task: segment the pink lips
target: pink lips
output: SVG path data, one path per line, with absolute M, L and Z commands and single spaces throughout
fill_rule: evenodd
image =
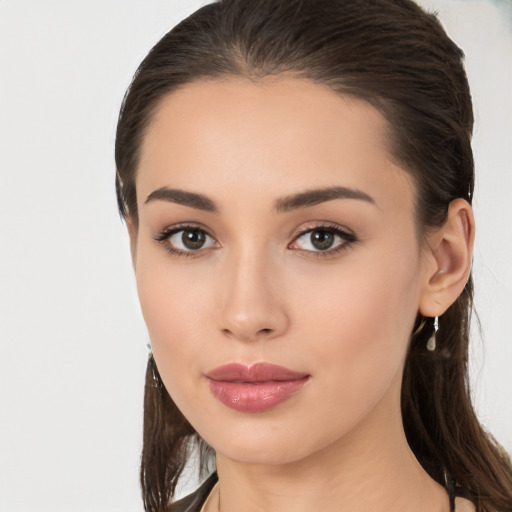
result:
M 300 391 L 311 376 L 307 374 L 293 371 L 280 366 L 268 363 L 257 363 L 251 366 L 247 366 L 236 363 L 232 363 L 216 368 L 205 375 L 209 382 L 210 389 L 214 396 L 227 406 L 235 410 L 243 412 L 261 412 L 272 408 L 283 402 Z

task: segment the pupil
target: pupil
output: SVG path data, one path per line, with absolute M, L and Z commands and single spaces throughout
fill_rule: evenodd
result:
M 204 245 L 205 241 L 205 236 L 203 232 L 197 230 L 191 231 L 184 230 L 182 237 L 182 241 L 185 247 L 189 249 L 199 249 Z
M 334 242 L 334 234 L 327 231 L 318 230 L 311 233 L 311 241 L 314 247 L 321 250 L 325 250 L 330 248 Z

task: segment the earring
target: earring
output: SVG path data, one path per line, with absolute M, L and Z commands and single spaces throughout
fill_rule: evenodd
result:
M 439 329 L 438 319 L 437 315 L 434 319 L 434 331 L 428 340 L 426 346 L 428 351 L 432 352 L 436 350 L 436 335 Z
M 151 348 L 151 347 L 148 343 L 148 349 L 149 351 L 148 358 L 151 369 L 153 381 L 154 382 L 153 386 L 158 388 L 162 388 L 163 386 L 159 375 L 157 369 L 156 365 Z

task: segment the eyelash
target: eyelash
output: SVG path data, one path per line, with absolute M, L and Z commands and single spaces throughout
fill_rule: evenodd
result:
M 201 250 L 193 251 L 194 250 L 184 251 L 174 248 L 166 242 L 174 235 L 183 231 L 196 231 L 201 232 L 211 238 L 214 239 L 205 229 L 199 226 L 190 224 L 182 224 L 166 228 L 153 238 L 164 246 L 168 253 L 177 257 L 190 257 L 192 258 L 200 256 Z
M 354 234 L 343 230 L 338 225 L 332 224 L 318 224 L 298 232 L 289 245 L 293 244 L 302 237 L 315 231 L 323 231 L 337 236 L 343 240 L 333 249 L 315 251 L 302 249 L 294 249 L 298 252 L 319 258 L 327 258 L 332 257 L 348 249 L 354 243 L 358 241 Z M 175 248 L 169 245 L 168 240 L 174 235 L 182 231 L 198 231 L 215 240 L 205 229 L 196 225 L 188 224 L 184 224 L 166 228 L 157 235 L 152 238 L 163 245 L 168 253 L 177 257 L 181 256 L 194 258 L 201 256 L 202 249 L 185 251 Z
M 350 248 L 354 243 L 358 241 L 356 236 L 352 233 L 343 229 L 339 226 L 335 224 L 330 224 L 320 223 L 301 231 L 295 235 L 291 243 L 292 244 L 303 236 L 316 231 L 321 231 L 329 233 L 339 237 L 343 240 L 334 249 L 330 249 L 323 251 L 319 250 L 315 251 L 300 249 L 295 249 L 298 251 L 309 256 L 320 258 L 326 258 L 333 257 Z

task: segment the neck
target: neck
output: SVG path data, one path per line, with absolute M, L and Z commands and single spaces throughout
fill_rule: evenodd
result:
M 417 512 L 449 512 L 449 501 L 445 489 L 432 479 L 419 464 L 408 446 L 402 425 L 398 394 L 398 405 L 392 418 L 389 414 L 389 403 L 377 408 L 354 430 L 328 446 L 304 459 L 279 465 L 266 465 L 237 462 L 217 454 L 218 487 L 207 508 L 207 512 L 216 511 L 220 502 L 220 512 L 290 512 L 309 512 L 313 511 L 332 512 L 361 512 L 370 510 L 377 512 L 403 512 L 413 510 Z

